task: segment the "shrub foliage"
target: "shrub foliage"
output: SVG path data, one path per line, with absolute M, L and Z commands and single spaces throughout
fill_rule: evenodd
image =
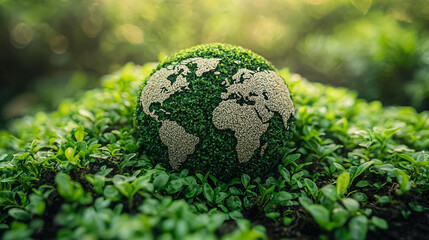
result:
M 162 239 L 257 239 L 289 237 L 294 238 L 308 237 L 361 239 L 399 234 L 409 237 L 418 237 L 427 226 L 421 225 L 427 220 L 429 180 L 429 157 L 426 151 L 429 147 L 429 113 L 418 113 L 410 107 L 382 107 L 378 101 L 369 103 L 356 98 L 356 94 L 350 91 L 307 82 L 285 69 L 280 71 L 292 92 L 297 110 L 296 130 L 292 140 L 292 148 L 284 154 L 282 161 L 271 175 L 261 178 L 252 178 L 246 174 L 227 182 L 220 181 L 209 173 L 185 170 L 171 171 L 150 162 L 144 153 L 138 151 L 139 139 L 133 127 L 133 114 L 140 84 L 155 66 L 150 64 L 139 67 L 128 64 L 121 71 L 103 78 L 103 88 L 89 91 L 78 101 L 65 100 L 57 111 L 49 114 L 43 112 L 15 121 L 8 131 L 0 132 L 0 226 L 2 239 L 56 238 L 61 239 L 129 239 L 133 238 Z M 418 220 L 410 223 L 407 219 Z

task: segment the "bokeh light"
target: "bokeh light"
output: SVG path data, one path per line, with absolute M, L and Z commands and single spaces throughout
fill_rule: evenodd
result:
M 77 92 L 97 86 L 99 77 L 119 69 L 129 61 L 141 65 L 150 62 L 155 62 L 177 51 L 199 44 L 220 42 L 238 45 L 252 50 L 268 59 L 278 68 L 289 68 L 291 72 L 300 74 L 310 80 L 337 86 L 342 86 L 358 91 L 359 97 L 371 100 L 379 100 L 388 105 L 411 105 L 420 111 L 429 109 L 429 66 L 427 59 L 429 48 L 429 5 L 426 0 L 405 1 L 401 0 L 221 0 L 214 1 L 180 0 L 109 0 L 63 1 L 49 0 L 41 2 L 3 0 L 0 5 L 0 41 L 2 52 L 0 56 L 0 108 L 18 106 L 15 99 L 27 99 L 18 95 L 30 93 L 37 97 L 27 103 L 29 111 L 54 109 L 64 97 L 78 97 Z M 65 89 L 75 71 L 87 77 L 86 85 L 80 90 L 69 91 Z M 4 116 L 0 116 L 0 127 L 6 120 Z M 59 90 L 61 95 L 53 94 Z

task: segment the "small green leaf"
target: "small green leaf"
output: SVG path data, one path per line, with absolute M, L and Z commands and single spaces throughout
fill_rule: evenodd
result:
M 231 211 L 228 215 L 232 220 L 236 220 L 243 219 L 243 216 L 241 212 L 237 210 L 235 211 Z
M 241 210 L 242 208 L 242 203 L 240 197 L 236 196 L 232 196 L 228 198 L 226 202 L 228 207 L 229 207 L 230 210 Z
M 350 214 L 348 211 L 341 207 L 342 208 L 334 208 L 332 212 L 332 220 L 336 227 L 342 227 L 347 221 L 350 215 Z
M 118 189 L 121 194 L 128 198 L 130 198 L 134 195 L 133 186 L 127 181 L 125 176 L 119 175 L 115 175 L 113 179 L 113 183 L 116 188 Z
M 248 184 L 249 186 L 250 180 L 250 176 L 246 174 L 243 174 L 241 177 L 241 181 L 245 189 L 246 187 L 247 189 Z
M 279 217 L 280 215 L 280 213 L 278 212 L 269 212 L 271 213 L 267 213 L 266 216 L 269 218 L 274 219 Z
M 366 15 L 372 4 L 372 0 L 351 0 L 351 3 L 359 10 L 365 15 Z
M 31 219 L 31 215 L 26 211 L 22 209 L 18 208 L 10 208 L 8 212 L 9 215 L 17 220 L 27 221 Z
M 349 172 L 344 172 L 340 174 L 337 179 L 336 186 L 337 191 L 338 195 L 341 195 L 347 192 L 348 187 L 350 180 L 350 176 Z
M 76 165 L 77 161 L 79 157 L 79 155 L 74 156 L 75 152 L 75 149 L 74 149 L 70 147 L 68 147 L 65 152 L 65 155 L 69 163 L 74 164 L 72 165 Z
M 121 199 L 121 195 L 117 189 L 113 185 L 109 185 L 104 188 L 103 195 L 108 199 L 112 201 L 117 201 Z
M 216 194 L 215 197 L 215 204 L 217 204 L 221 202 L 227 197 L 229 196 L 229 194 L 225 192 L 220 192 Z
M 79 125 L 76 130 L 74 134 L 76 141 L 83 141 L 84 138 L 86 134 L 84 131 L 84 127 L 81 125 Z
M 357 193 L 354 193 L 351 197 L 357 201 L 362 202 L 366 202 L 368 198 L 366 195 L 366 194 L 359 192 L 355 192 Z
M 283 220 L 283 225 L 287 227 L 290 226 L 294 219 L 290 217 L 284 217 Z
M 293 199 L 293 198 L 292 194 L 285 191 L 280 191 L 276 193 L 274 193 L 274 200 L 279 203 L 286 203 L 288 201 Z
M 384 196 L 374 195 L 375 198 L 377 198 L 378 202 L 382 204 L 384 204 L 391 203 L 392 201 L 392 199 L 388 196 Z
M 210 202 L 213 202 L 214 198 L 214 192 L 212 188 L 208 183 L 204 183 L 203 186 L 203 194 L 206 199 Z
M 408 161 L 413 164 L 414 162 L 415 164 L 415 160 L 410 156 L 405 154 L 399 154 L 397 155 L 404 159 Z
M 349 187 L 353 182 L 355 178 L 356 178 L 370 167 L 374 162 L 375 161 L 368 161 L 370 162 L 366 162 L 359 166 L 356 171 L 353 175 L 353 176 L 349 184 Z
M 34 214 L 41 215 L 44 213 L 46 206 L 46 205 L 42 196 L 32 193 L 29 197 L 30 198 L 30 202 L 26 209 L 30 211 L 30 212 Z
M 321 205 L 311 204 L 313 205 L 308 206 L 306 210 L 308 211 L 319 225 L 321 227 L 326 229 L 329 224 L 330 220 L 330 215 L 328 209 Z
M 386 230 L 388 229 L 388 225 L 387 221 L 382 218 L 381 218 L 374 216 L 373 216 L 371 220 L 372 223 L 376 226 L 381 229 Z
M 358 182 L 354 185 L 357 187 L 361 187 L 359 188 L 365 187 L 371 185 L 367 180 L 362 180 Z
M 85 117 L 91 120 L 92 121 L 96 120 L 95 119 L 94 115 L 90 112 L 87 110 L 83 109 L 79 109 L 79 114 L 80 114 Z
M 153 184 L 154 188 L 157 190 L 163 189 L 167 184 L 169 179 L 169 175 L 165 172 L 162 172 L 154 179 Z
M 305 180 L 304 178 L 304 181 L 311 195 L 312 195 L 315 199 L 318 191 L 318 188 L 316 184 L 311 180 L 306 178 Z
M 339 199 L 339 196 L 334 186 L 330 184 L 330 185 L 325 186 L 321 189 L 323 194 L 327 197 L 333 201 L 335 201 Z
M 397 131 L 401 129 L 401 127 L 396 127 L 398 128 L 388 129 L 383 131 L 382 136 L 386 139 L 394 135 Z
M 302 155 L 300 154 L 293 154 L 289 155 L 285 155 L 282 160 L 282 164 L 285 166 L 294 162 Z
M 3 161 L 5 159 L 7 159 L 5 158 L 9 155 L 7 154 L 3 154 L 1 155 L 0 156 L 0 161 Z
M 300 204 L 301 204 L 304 209 L 307 209 L 308 207 L 309 206 L 313 204 L 313 203 L 309 198 L 300 196 L 298 200 Z
M 358 240 L 362 240 L 366 239 L 366 236 L 368 228 L 368 219 L 364 216 L 356 216 L 352 218 L 349 223 L 349 232 L 352 238 L 353 239 Z
M 66 174 L 61 172 L 56 175 L 55 180 L 59 194 L 66 198 L 73 195 L 73 186 L 71 183 L 71 178 Z
M 345 198 L 341 200 L 343 201 L 342 202 L 348 211 L 352 212 L 356 212 L 359 208 L 360 207 L 359 202 L 354 199 L 350 198 Z
M 400 185 L 400 192 L 397 193 L 401 194 L 407 192 L 411 189 L 410 178 L 411 177 L 404 172 L 404 171 L 397 169 L 395 172 L 395 174 L 397 178 L 398 182 Z
M 286 181 L 286 182 L 290 184 L 291 179 L 290 178 L 291 173 L 290 175 L 290 173 L 284 166 L 280 165 L 279 164 L 278 169 L 280 173 Z

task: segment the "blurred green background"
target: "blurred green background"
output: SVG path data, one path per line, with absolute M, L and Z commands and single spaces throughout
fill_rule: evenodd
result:
M 220 42 L 239 45 L 252 50 L 268 59 L 279 69 L 286 67 L 310 80 L 336 86 L 344 86 L 357 91 L 360 97 L 370 100 L 380 100 L 386 105 L 411 105 L 420 111 L 429 109 L 429 0 L 219 0 L 215 1 L 173 0 L 0 0 L 0 128 L 4 128 L 9 120 L 29 113 L 53 110 L 63 98 L 78 98 L 85 90 L 99 86 L 99 77 L 118 69 L 127 62 L 133 62 L 140 65 L 149 62 L 155 62 L 181 49 L 204 43 Z

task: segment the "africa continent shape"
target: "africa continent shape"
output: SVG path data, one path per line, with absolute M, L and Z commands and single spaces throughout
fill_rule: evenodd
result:
M 212 113 L 212 121 L 215 127 L 220 130 L 232 130 L 237 140 L 236 151 L 240 163 L 249 161 L 253 155 L 255 150 L 260 147 L 260 137 L 267 131 L 270 119 L 274 116 L 274 112 L 278 112 L 282 117 L 285 128 L 288 129 L 287 122 L 289 118 L 295 112 L 288 88 L 281 77 L 275 71 L 266 71 L 256 72 L 246 69 L 240 69 L 233 75 L 231 84 L 226 78 L 223 84 L 227 90 L 220 95 L 222 100 Z M 199 78 L 203 74 L 216 69 L 221 59 L 215 58 L 210 59 L 198 58 L 191 58 L 183 61 L 179 64 L 175 63 L 157 71 L 150 77 L 140 96 L 140 102 L 144 112 L 162 124 L 159 133 L 162 143 L 167 146 L 170 166 L 174 169 L 178 169 L 182 163 L 186 161 L 187 156 L 193 154 L 200 138 L 187 132 L 184 128 L 174 121 L 168 120 L 160 120 L 154 110 L 150 112 L 150 106 L 155 103 L 162 105 L 170 96 L 185 90 L 189 90 L 189 83 L 186 78 L 191 72 L 187 65 L 194 62 L 197 66 L 195 74 Z M 168 78 L 176 75 L 175 81 L 171 82 Z M 267 145 L 267 143 L 261 149 L 262 156 Z

